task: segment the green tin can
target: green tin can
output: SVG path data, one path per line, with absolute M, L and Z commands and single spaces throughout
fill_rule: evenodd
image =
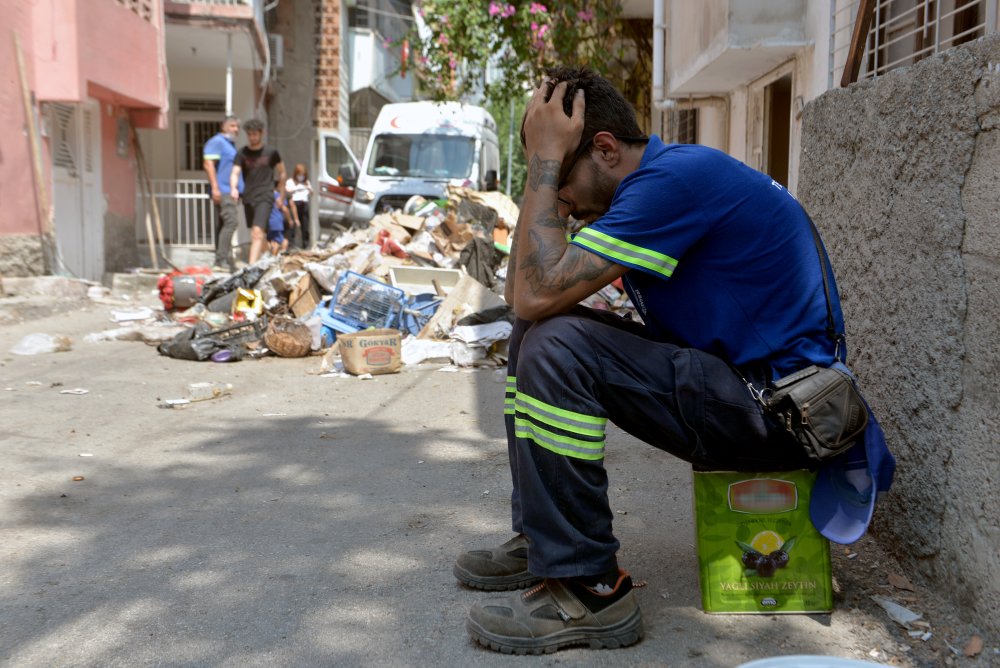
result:
M 694 472 L 694 493 L 698 556 L 703 609 L 709 613 L 826 613 L 832 611 L 832 581 L 829 543 L 813 526 L 809 516 L 809 499 L 816 473 L 800 470 L 774 473 Z

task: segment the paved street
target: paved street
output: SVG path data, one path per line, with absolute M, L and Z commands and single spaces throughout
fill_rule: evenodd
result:
M 450 373 L 424 366 L 368 381 L 316 376 L 320 358 L 247 361 L 230 365 L 172 360 L 136 342 L 85 343 L 82 336 L 111 326 L 108 305 L 92 304 L 81 309 L 0 327 L 0 561 L 0 664 L 15 666 L 376 666 L 643 665 L 733 666 L 743 661 L 777 654 L 812 653 L 864 658 L 876 647 L 898 665 L 913 665 L 898 650 L 899 632 L 885 620 L 840 603 L 834 615 L 710 616 L 700 612 L 689 467 L 620 433 L 609 434 L 608 467 L 623 564 L 644 587 L 638 592 L 646 623 L 646 639 L 630 649 L 611 651 L 572 649 L 544 657 L 505 657 L 474 646 L 463 627 L 468 605 L 488 595 L 459 587 L 451 573 L 453 557 L 463 547 L 492 544 L 508 538 L 508 473 L 500 414 L 504 372 L 489 370 Z M 159 407 L 163 399 L 183 396 L 188 382 L 221 381 L 233 384 L 233 396 L 170 410 Z M 72 351 L 25 357 L 7 353 L 22 336 L 35 332 L 70 335 Z M 78 387 L 88 394 L 61 394 Z

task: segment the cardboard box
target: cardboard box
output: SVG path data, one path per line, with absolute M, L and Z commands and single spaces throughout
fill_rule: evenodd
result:
M 307 273 L 300 278 L 297 284 L 291 291 L 288 300 L 289 306 L 295 316 L 300 318 L 313 312 L 320 302 L 322 298 L 318 285 L 311 275 Z
M 809 516 L 809 499 L 816 474 L 807 470 L 771 473 L 694 472 L 694 494 L 698 557 L 703 608 L 708 613 L 823 613 L 832 611 L 832 580 L 829 542 L 814 528 Z
M 356 375 L 370 373 L 374 375 L 398 372 L 401 366 L 401 334 L 397 329 L 384 328 L 380 329 L 370 329 L 348 334 L 339 334 L 337 340 L 344 368 L 349 373 Z

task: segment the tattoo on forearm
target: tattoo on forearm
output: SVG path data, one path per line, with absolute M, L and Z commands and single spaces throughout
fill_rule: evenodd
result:
M 560 161 L 556 160 L 540 160 L 537 154 L 533 154 L 529 166 L 529 185 L 532 190 L 537 192 L 540 186 L 551 186 L 554 190 L 558 188 L 559 173 L 561 165 Z
M 535 245 L 535 250 L 519 260 L 524 274 L 532 291 L 565 290 L 581 282 L 597 279 L 616 264 L 602 257 L 576 247 L 546 243 L 544 236 L 532 231 L 531 235 Z

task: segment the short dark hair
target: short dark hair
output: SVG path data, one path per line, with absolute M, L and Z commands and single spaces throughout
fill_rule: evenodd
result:
M 580 146 L 589 146 L 596 134 L 603 131 L 612 133 L 618 139 L 627 143 L 645 143 L 649 139 L 643 134 L 638 122 L 634 108 L 610 82 L 589 68 L 559 66 L 547 69 L 546 75 L 549 80 L 549 86 L 546 98 L 548 100 L 557 84 L 564 81 L 568 83 L 563 105 L 566 116 L 572 116 L 573 101 L 577 90 L 583 89 L 585 96 L 585 117 Z M 521 134 L 521 144 L 525 146 L 525 138 L 522 119 Z
M 244 123 L 243 128 L 245 132 L 256 131 L 264 132 L 264 126 L 263 122 L 256 118 L 252 118 Z

